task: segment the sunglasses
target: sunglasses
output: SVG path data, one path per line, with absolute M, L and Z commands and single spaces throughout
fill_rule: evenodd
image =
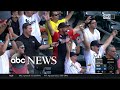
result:
M 23 46 L 19 48 L 24 49 L 26 48 Z
M 59 14 L 53 14 L 53 16 L 59 16 Z

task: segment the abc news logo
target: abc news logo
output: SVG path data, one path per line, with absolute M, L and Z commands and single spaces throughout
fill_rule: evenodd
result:
M 21 59 L 17 57 L 15 58 L 11 58 L 10 62 L 12 63 L 10 64 L 25 64 L 27 62 L 29 65 L 29 62 L 32 62 L 30 63 L 38 65 L 45 64 L 49 64 L 47 65 L 51 64 L 54 65 L 58 62 L 57 61 L 55 56 L 48 56 L 50 57 L 46 56 L 33 56 L 33 58 L 28 57 L 27 60 L 24 58 Z
M 103 19 L 115 19 L 115 15 L 107 14 L 103 14 Z

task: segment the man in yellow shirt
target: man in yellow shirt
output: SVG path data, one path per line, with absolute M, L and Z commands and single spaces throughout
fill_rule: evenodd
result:
M 55 32 L 59 32 L 58 29 L 58 25 L 63 22 L 67 22 L 72 16 L 74 12 L 75 11 L 71 11 L 65 18 L 59 20 L 59 15 L 60 15 L 58 11 L 50 11 L 50 15 L 51 19 L 50 18 L 50 23 L 52 27 Z M 50 31 L 46 23 L 46 28 L 48 35 L 48 44 L 51 44 L 52 43 L 52 39 Z M 54 48 L 49 48 L 51 50 Z

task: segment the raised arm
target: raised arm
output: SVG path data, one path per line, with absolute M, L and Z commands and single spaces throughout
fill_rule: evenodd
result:
M 43 14 L 44 19 L 46 20 L 46 24 L 49 30 L 51 35 L 53 36 L 54 34 L 54 30 L 51 25 L 50 23 L 50 19 L 49 12 L 45 12 L 47 13 Z
M 17 53 L 18 48 L 14 39 L 12 36 L 11 32 L 9 32 L 9 37 L 12 45 L 12 49 L 10 49 L 10 53 L 11 57 L 16 51 Z
M 5 41 L 2 49 L 0 49 L 0 55 L 3 55 L 5 52 L 7 48 L 9 41 L 9 34 L 7 34 L 5 38 Z
M 12 27 L 9 27 L 8 29 L 10 33 L 11 33 L 13 38 L 18 38 L 19 36 L 15 34 Z
M 39 46 L 40 51 L 41 50 L 48 49 L 50 47 L 55 47 L 58 43 L 59 42 L 54 42 L 51 44 L 43 45 Z
M 77 40 L 76 52 L 76 54 L 79 54 L 80 52 L 80 45 L 81 41 L 80 38 L 77 38 L 76 42 Z
M 85 21 L 81 21 L 81 23 L 74 28 L 74 34 L 81 30 L 80 27 L 81 26 L 83 26 L 85 29 L 85 25 L 90 22 L 91 16 L 88 16 L 86 20 Z
M 68 42 L 66 42 L 66 48 L 67 50 L 66 57 L 68 61 L 70 57 L 70 50 L 71 52 L 70 47 L 70 43 Z
M 83 43 L 85 46 L 85 48 L 88 52 L 90 49 L 90 44 L 87 40 L 86 34 L 85 34 L 83 26 L 81 24 L 80 28 L 81 28 L 82 35 L 83 33 L 83 40 L 84 38 Z
M 115 36 L 116 36 L 117 32 L 117 30 L 113 30 L 113 31 L 110 36 L 105 42 L 103 45 L 104 51 L 112 41 Z
M 66 17 L 65 16 L 66 22 L 71 18 L 74 12 L 75 11 L 71 11 Z

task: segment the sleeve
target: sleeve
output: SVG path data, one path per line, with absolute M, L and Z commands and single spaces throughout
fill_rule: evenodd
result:
M 63 22 L 66 22 L 66 19 L 64 18 L 60 20 L 59 19 L 59 24 Z
M 37 50 L 41 45 L 34 36 L 33 37 L 35 41 L 35 46 Z
M 22 35 L 23 31 L 22 27 L 25 22 L 26 24 L 25 17 L 23 14 L 19 19 L 20 31 L 20 35 Z
M 52 41 L 54 42 L 58 42 L 59 38 L 59 36 L 58 32 L 55 32 L 53 36 L 52 37 Z
M 54 22 L 50 20 L 50 24 L 53 29 L 55 32 L 59 32 L 58 28 L 57 27 L 54 23 Z
M 72 29 L 70 30 L 69 30 L 68 34 L 71 38 L 73 35 L 73 29 Z
M 7 54 L 8 58 L 10 58 L 11 57 L 10 52 L 10 50 L 7 50 L 5 53 Z
M 41 17 L 39 16 L 39 12 L 38 12 L 34 14 L 33 13 L 33 17 L 39 22 L 41 21 Z
M 98 30 L 98 39 L 99 41 L 101 37 L 100 36 L 100 32 Z
M 100 53 L 101 57 L 105 54 L 105 51 L 102 45 L 99 50 L 99 55 Z

